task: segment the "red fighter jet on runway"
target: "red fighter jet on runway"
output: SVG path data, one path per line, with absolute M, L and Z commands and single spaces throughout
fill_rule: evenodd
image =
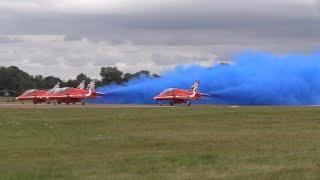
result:
M 85 103 L 84 99 L 92 99 L 97 97 L 98 96 L 102 95 L 106 95 L 105 93 L 101 93 L 94 90 L 96 80 L 92 80 L 88 86 L 88 89 L 84 89 L 84 82 L 77 87 L 79 88 L 75 88 L 67 87 L 57 89 L 51 94 L 45 97 L 50 101 L 55 101 L 54 104 L 56 103 L 60 104 L 62 103 L 66 103 L 68 106 L 70 102 L 71 103 L 75 104 L 77 102 L 81 102 L 82 105 L 85 105 Z
M 46 95 L 48 92 L 52 92 L 56 89 L 60 87 L 59 85 L 60 83 L 58 82 L 51 90 L 47 91 L 35 89 L 32 89 L 25 92 L 21 95 L 16 98 L 18 100 L 22 101 L 23 104 L 25 100 L 33 100 L 31 101 L 35 104 L 46 102 L 46 99 L 43 99 L 42 96 Z
M 48 98 L 48 97 L 60 90 L 60 82 L 58 82 L 54 88 L 46 92 L 46 93 L 41 96 L 40 95 L 40 99 L 44 102 L 46 101 L 49 105 L 51 103 Z M 77 88 L 80 89 L 85 89 L 85 81 L 82 81 Z
M 192 100 L 201 100 L 201 96 L 211 96 L 211 95 L 198 92 L 199 82 L 199 80 L 196 80 L 194 84 L 192 86 L 190 90 L 186 90 L 177 88 L 170 88 L 166 89 L 158 95 L 154 97 L 154 100 L 158 101 L 160 103 L 160 107 L 162 105 L 162 101 L 170 101 L 170 105 L 172 106 L 174 104 L 186 103 L 187 106 L 190 106 L 191 103 L 189 102 Z

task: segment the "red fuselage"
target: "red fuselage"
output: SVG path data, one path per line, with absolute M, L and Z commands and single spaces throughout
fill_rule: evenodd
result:
M 165 100 L 170 101 L 171 104 L 175 104 L 186 103 L 190 101 L 191 100 L 200 100 L 200 97 L 201 99 L 200 93 L 188 90 L 181 89 L 177 88 L 171 88 L 164 90 L 162 93 L 154 97 L 154 100 L 159 101 L 163 101 Z
M 62 88 L 56 89 L 54 93 L 45 95 L 44 98 L 45 98 L 50 101 L 52 100 L 56 100 L 57 103 L 65 103 L 69 104 L 70 103 L 82 102 L 84 105 L 84 99 L 92 99 L 96 97 L 99 93 L 95 92 L 97 91 L 92 91 L 75 88 L 65 87 L 66 88 Z
M 34 104 L 45 102 L 46 101 L 41 98 L 41 97 L 47 93 L 47 91 L 40 90 L 35 89 L 29 90 L 24 93 L 16 98 L 18 100 L 23 101 L 28 100 L 32 100 Z

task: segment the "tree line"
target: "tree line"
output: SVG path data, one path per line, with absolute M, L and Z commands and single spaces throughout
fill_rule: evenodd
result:
M 9 92 L 11 96 L 16 96 L 29 89 L 49 89 L 53 87 L 59 81 L 61 86 L 73 87 L 77 87 L 83 80 L 87 83 L 89 83 L 91 79 L 90 77 L 83 73 L 78 74 L 75 79 L 63 80 L 57 77 L 53 76 L 49 76 L 45 77 L 41 75 L 32 76 L 15 66 L 5 67 L 1 66 L 0 69 L 0 92 L 4 92 L 8 93 Z M 135 73 L 125 73 L 121 71 L 116 67 L 102 67 L 100 70 L 101 79 L 97 81 L 97 86 L 108 85 L 113 83 L 118 84 L 124 84 L 130 80 L 130 79 L 139 77 L 140 75 L 144 75 L 151 78 L 156 78 L 161 77 L 157 74 L 152 74 L 146 70 L 142 70 Z M 0 96 L 3 96 L 3 93 L 0 93 Z

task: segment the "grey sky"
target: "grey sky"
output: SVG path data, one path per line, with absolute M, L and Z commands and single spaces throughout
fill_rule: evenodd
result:
M 158 73 L 177 64 L 199 63 L 205 65 L 209 65 L 220 60 L 227 60 L 234 54 L 247 49 L 273 52 L 281 54 L 291 52 L 308 53 L 319 49 L 320 31 L 319 3 L 315 0 L 282 0 L 281 2 L 273 0 L 197 0 L 164 0 L 160 1 L 138 0 L 0 0 L 0 66 L 15 65 L 32 74 L 54 75 L 63 78 L 73 78 L 82 71 L 92 77 L 99 77 L 99 69 L 103 66 L 116 66 L 126 72 L 133 72 L 143 69 Z

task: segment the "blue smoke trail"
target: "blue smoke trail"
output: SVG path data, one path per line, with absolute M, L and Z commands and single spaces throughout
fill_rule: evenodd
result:
M 112 103 L 135 104 L 155 104 L 153 98 L 163 90 L 170 87 L 189 89 L 195 80 L 200 79 L 199 92 L 214 94 L 213 97 L 207 100 L 202 100 L 198 103 L 217 104 L 254 105 L 308 105 L 320 103 L 320 53 L 316 53 L 306 56 L 298 54 L 291 54 L 284 56 L 279 56 L 267 53 L 259 52 L 245 52 L 234 57 L 233 65 L 216 65 L 208 68 L 198 65 L 192 65 L 188 67 L 177 65 L 175 69 L 167 71 L 161 75 L 161 78 L 149 78 L 144 76 L 131 80 L 128 84 L 123 86 L 119 85 L 104 86 L 97 89 L 98 91 L 109 93 L 109 96 L 97 98 L 91 101 L 94 103 Z

